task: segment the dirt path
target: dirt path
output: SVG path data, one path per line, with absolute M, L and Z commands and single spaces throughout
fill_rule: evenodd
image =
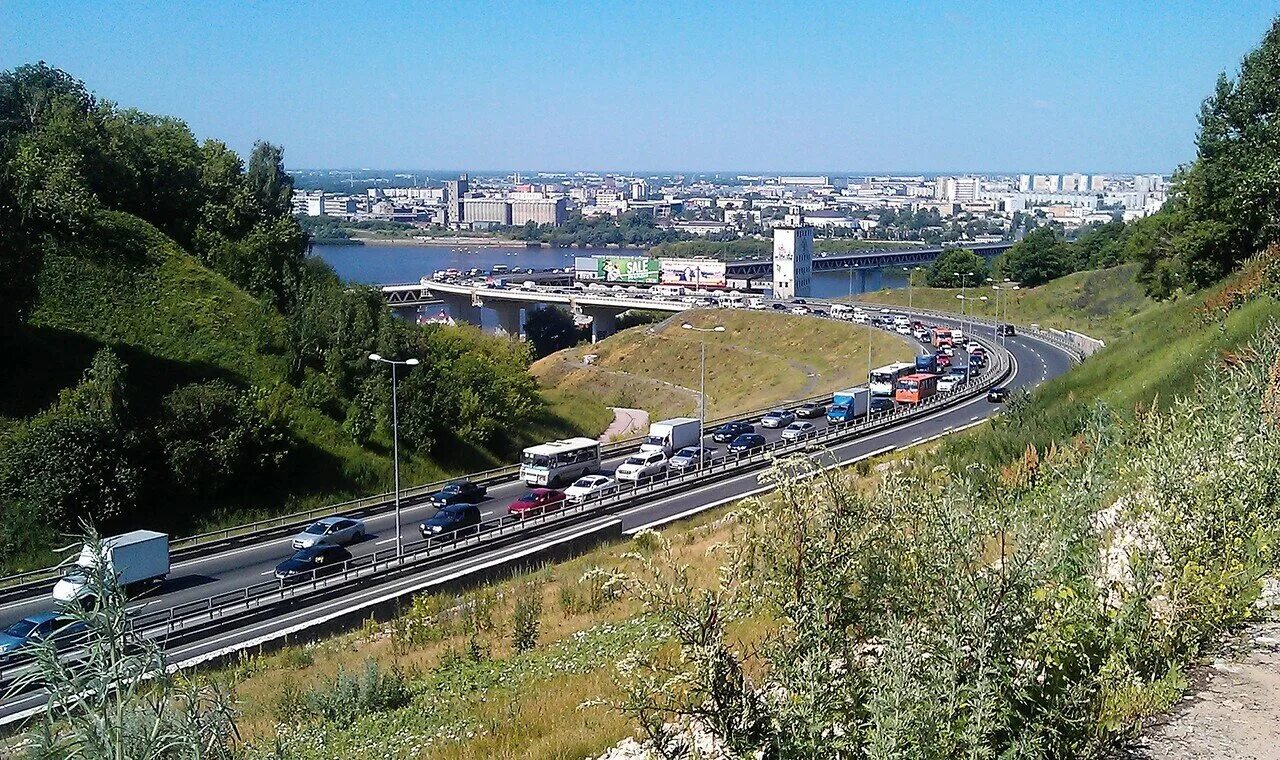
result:
M 644 410 L 618 407 L 613 407 L 614 420 L 599 438 L 600 442 L 608 442 L 616 439 L 620 439 L 642 434 L 648 429 L 649 421 L 649 413 Z
M 1126 760 L 1158 760 L 1164 758 L 1195 760 L 1280 760 L 1280 622 L 1271 621 L 1249 625 L 1230 640 L 1222 653 L 1210 663 L 1197 669 L 1190 692 L 1162 721 L 1146 730 L 1120 757 Z

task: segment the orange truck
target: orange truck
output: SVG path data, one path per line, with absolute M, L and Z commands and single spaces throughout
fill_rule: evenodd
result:
M 926 373 L 917 373 L 901 377 L 896 386 L 895 399 L 898 403 L 917 404 L 936 394 L 937 388 L 938 375 Z
M 938 326 L 933 327 L 934 343 L 935 347 L 952 347 L 953 343 L 952 330 Z

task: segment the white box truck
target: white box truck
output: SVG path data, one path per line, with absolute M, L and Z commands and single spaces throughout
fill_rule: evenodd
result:
M 118 584 L 122 587 L 165 578 L 170 569 L 169 538 L 167 534 L 145 530 L 137 530 L 124 534 L 102 539 L 102 552 Z M 97 558 L 90 546 L 86 545 L 82 549 L 79 557 L 68 573 L 56 583 L 53 592 L 54 600 L 65 603 L 84 598 L 89 595 L 87 572 L 94 568 Z
M 676 418 L 663 421 L 651 423 L 649 433 L 645 440 L 640 447 L 641 452 L 662 451 L 669 457 L 680 449 L 689 446 L 699 445 L 699 432 L 700 426 L 698 418 Z

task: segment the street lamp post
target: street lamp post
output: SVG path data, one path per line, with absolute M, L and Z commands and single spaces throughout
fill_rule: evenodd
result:
M 701 374 L 699 408 L 699 422 L 700 426 L 699 445 L 700 450 L 699 457 L 699 464 L 702 459 L 701 450 L 705 433 L 705 414 L 706 410 L 705 397 L 705 337 L 701 337 Z M 710 328 L 700 328 L 686 322 L 682 324 L 681 328 L 701 333 L 720 333 L 725 332 L 725 326 L 717 325 Z
M 921 271 L 921 267 L 917 266 L 915 267 L 903 267 L 903 270 L 907 273 L 909 296 L 909 311 L 913 311 L 913 280 L 915 272 Z
M 967 277 L 975 275 L 975 272 L 969 271 L 971 272 L 963 273 L 955 272 L 954 275 L 961 278 L 962 283 L 961 290 L 962 290 L 961 297 L 962 304 L 961 321 L 962 329 L 968 329 L 964 318 L 965 314 L 964 309 L 964 295 L 966 291 Z
M 392 375 L 392 396 L 393 418 L 392 422 L 393 438 L 393 459 L 396 542 L 396 552 L 398 558 L 403 555 L 403 549 L 399 469 L 398 446 L 398 421 L 397 366 L 415 366 L 419 364 L 419 359 L 411 358 L 401 361 L 387 359 L 376 353 L 371 353 L 368 358 L 372 361 L 391 365 Z

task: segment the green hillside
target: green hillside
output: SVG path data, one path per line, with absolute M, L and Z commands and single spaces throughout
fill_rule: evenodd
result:
M 1038 287 L 1007 291 L 1001 295 L 1001 314 L 1005 313 L 1004 295 L 1008 295 L 1008 319 L 1019 324 L 1036 323 L 1046 327 L 1076 330 L 1107 341 L 1133 332 L 1130 318 L 1157 303 L 1145 295 L 1142 287 L 1136 280 L 1137 265 L 1129 264 L 1106 269 L 1077 272 L 1051 281 Z M 876 291 L 857 297 L 860 301 L 906 306 L 909 302 L 921 308 L 959 312 L 961 289 L 914 287 L 910 291 L 902 289 Z M 996 292 L 989 287 L 971 288 L 964 293 L 975 298 L 985 295 L 989 301 L 976 303 L 975 315 L 987 318 L 994 317 Z

